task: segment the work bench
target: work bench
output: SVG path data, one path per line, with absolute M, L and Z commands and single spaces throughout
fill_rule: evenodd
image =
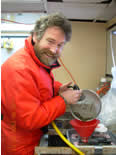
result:
M 63 141 L 62 141 L 54 129 L 50 126 L 49 125 L 48 136 L 48 140 L 46 137 L 47 144 L 43 143 L 44 144 L 35 147 L 35 154 L 33 155 L 76 155 L 78 154 L 74 151 L 67 145 L 66 144 L 64 145 Z M 86 146 L 88 145 L 80 145 L 76 147 L 84 153 L 86 154 L 84 155 L 116 155 L 116 145 L 104 145 L 98 146 L 92 145 Z M 66 113 L 66 114 L 59 118 L 55 121 L 56 125 L 57 125 L 64 136 L 66 136 L 67 130 L 69 130 L 71 127 L 69 123 L 70 120 L 72 119 L 70 113 Z M 57 139 L 52 139 L 52 137 L 54 137 Z M 115 137 L 116 139 L 116 135 L 115 133 Z M 59 139 L 57 138 L 59 137 Z
M 41 147 L 37 146 L 36 148 L 35 146 L 35 154 L 33 155 L 77 155 L 77 153 L 73 151 L 70 147 Z M 79 146 L 78 148 L 84 153 L 86 154 L 84 155 L 116 155 L 116 146 L 105 146 L 101 148 L 103 149 L 99 148 L 98 148 L 94 146 Z

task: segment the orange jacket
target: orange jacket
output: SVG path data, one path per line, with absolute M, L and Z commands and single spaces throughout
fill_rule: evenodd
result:
M 51 68 L 46 66 L 39 61 L 35 55 L 31 41 L 31 37 L 25 40 L 25 47 L 21 49 L 14 54 L 2 65 L 1 70 L 1 92 L 2 106 L 1 104 L 3 119 L 1 122 L 2 138 L 2 155 L 33 155 L 34 151 L 34 147 L 39 144 L 40 139 L 43 134 L 41 128 L 47 125 L 58 117 L 64 114 L 66 108 L 64 100 L 58 95 L 58 90 L 61 85 L 59 82 L 55 82 L 53 75 L 51 71 L 53 67 Z M 55 65 L 54 63 L 54 67 L 56 67 Z

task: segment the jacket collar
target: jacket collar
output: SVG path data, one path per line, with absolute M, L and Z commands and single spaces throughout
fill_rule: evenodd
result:
M 49 67 L 50 66 L 47 66 L 41 62 L 40 61 L 36 56 L 34 50 L 32 43 L 32 37 L 31 36 L 29 37 L 25 40 L 25 47 L 26 51 L 30 54 L 36 63 L 41 66 L 48 70 L 50 70 L 54 68 L 60 67 L 60 65 L 58 61 L 56 61 L 53 65 Z

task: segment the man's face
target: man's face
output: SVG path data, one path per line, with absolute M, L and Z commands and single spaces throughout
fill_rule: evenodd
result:
M 35 43 L 34 48 L 35 53 L 39 60 L 44 64 L 48 66 L 50 66 L 60 57 L 61 53 L 61 52 L 66 41 L 65 39 L 65 35 L 63 31 L 58 27 L 54 26 L 55 27 L 51 27 L 47 29 L 46 30 L 41 40 L 37 40 L 35 34 L 34 39 L 33 37 Z

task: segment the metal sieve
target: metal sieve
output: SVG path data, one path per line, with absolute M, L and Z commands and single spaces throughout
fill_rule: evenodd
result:
M 78 119 L 82 121 L 89 121 L 95 119 L 99 114 L 101 110 L 101 100 L 99 96 L 98 97 L 97 93 L 91 90 L 83 90 L 82 92 L 82 96 L 79 101 L 75 104 L 70 104 L 70 107 L 71 113 L 75 119 Z M 78 85 L 77 88 L 78 89 L 79 89 Z M 74 89 L 74 86 L 73 87 Z

